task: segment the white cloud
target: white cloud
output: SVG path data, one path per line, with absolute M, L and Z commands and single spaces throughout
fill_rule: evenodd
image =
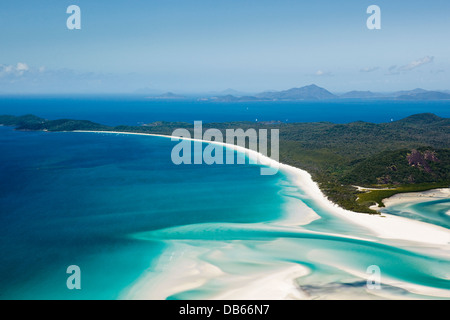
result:
M 368 73 L 373 72 L 380 69 L 380 67 L 368 67 L 360 69 L 360 72 Z
M 3 70 L 2 71 L 6 73 L 11 73 L 14 69 L 14 67 L 12 66 L 2 66 Z
M 426 64 L 431 63 L 434 61 L 434 57 L 432 56 L 427 56 L 412 62 L 406 65 L 399 68 L 400 71 L 408 71 L 419 67 Z
M 28 65 L 25 63 L 18 62 L 16 68 L 16 70 L 20 72 L 24 71 L 28 71 L 29 69 Z
M 319 70 L 313 74 L 316 76 L 330 76 L 332 75 L 331 72 L 327 72 L 320 70 Z
M 144 81 L 148 81 L 147 76 L 135 75 L 129 75 L 126 77 L 116 74 L 105 74 L 92 72 L 84 73 L 78 73 L 70 69 L 50 69 L 44 66 L 33 66 L 23 62 L 11 64 L 0 64 L 0 91 L 3 93 L 82 93 L 123 92 L 130 92 Z
M 31 71 L 29 66 L 25 63 L 21 62 L 19 62 L 15 65 L 0 65 L 0 76 L 15 76 L 13 77 L 21 76 L 26 72 L 27 72 Z
M 388 75 L 393 75 L 408 72 L 424 65 L 432 63 L 434 60 L 434 56 L 426 56 L 422 58 L 414 61 L 413 61 L 408 64 L 399 67 L 395 66 L 391 66 L 388 70 Z

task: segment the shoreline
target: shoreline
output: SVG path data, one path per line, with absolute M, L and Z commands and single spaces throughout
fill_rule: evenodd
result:
M 416 203 L 432 201 L 446 199 L 450 199 L 450 188 L 439 188 L 418 192 L 399 193 L 392 196 L 382 200 L 386 208 L 399 204 L 407 202 L 412 202 Z
M 186 140 L 197 142 L 216 144 L 243 153 L 252 158 L 257 160 L 259 165 L 272 167 L 289 174 L 295 185 L 305 189 L 307 195 L 325 209 L 327 209 L 337 216 L 357 225 L 364 227 L 373 232 L 375 236 L 382 238 L 390 239 L 403 240 L 425 244 L 446 245 L 450 245 L 450 230 L 445 228 L 423 222 L 384 213 L 379 215 L 368 214 L 350 211 L 343 208 L 334 203 L 327 198 L 320 189 L 317 183 L 313 181 L 311 175 L 305 170 L 281 163 L 266 156 L 256 151 L 242 147 L 221 142 L 209 141 L 200 139 L 180 137 L 158 134 L 137 133 L 133 132 L 105 131 L 96 131 L 76 130 L 67 132 L 94 133 L 121 134 L 160 137 L 169 139 Z
M 258 160 L 258 165 L 271 166 L 277 168 L 291 180 L 294 185 L 302 189 L 309 198 L 336 217 L 363 228 L 368 231 L 368 236 L 374 237 L 373 242 L 379 239 L 393 240 L 403 246 L 427 249 L 431 249 L 445 253 L 450 251 L 450 229 L 419 221 L 388 214 L 373 215 L 349 211 L 342 208 L 327 199 L 311 176 L 307 171 L 276 161 L 253 150 L 220 142 L 208 141 L 190 138 L 183 138 L 165 135 L 128 132 L 106 131 L 74 131 L 72 132 L 91 133 L 124 134 L 157 137 L 217 144 L 236 151 Z M 186 290 L 193 290 L 201 286 L 211 279 L 224 276 L 224 272 L 216 266 L 206 263 L 199 258 L 198 248 L 192 252 L 181 250 L 181 256 L 175 259 L 170 255 L 170 261 L 164 258 L 158 262 L 160 273 L 153 277 L 146 273 L 133 284 L 118 298 L 125 299 L 165 299 L 170 296 Z M 237 300 L 255 298 L 255 294 L 265 299 L 307 299 L 295 280 L 309 273 L 303 266 L 287 265 L 276 270 L 267 270 L 256 277 L 246 278 L 246 283 L 235 284 L 225 291 L 219 293 L 210 299 L 232 298 Z M 284 217 L 279 220 L 267 222 L 272 225 L 283 225 L 293 228 L 298 228 L 303 224 L 295 220 L 295 213 L 291 213 L 288 217 Z M 182 241 L 175 240 L 168 247 L 171 252 L 181 245 L 185 246 Z M 322 218 L 313 216 L 302 223 L 307 225 L 313 220 Z M 284 288 L 287 290 L 268 290 L 271 288 Z M 348 235 L 349 238 L 358 239 L 358 236 Z M 269 287 L 261 279 L 268 281 Z M 261 292 L 262 287 L 267 291 Z
M 307 171 L 274 160 L 256 151 L 242 147 L 221 142 L 203 140 L 199 139 L 180 137 L 158 134 L 130 132 L 110 131 L 99 131 L 75 130 L 70 132 L 93 133 L 123 134 L 144 136 L 159 137 L 169 139 L 186 140 L 219 145 L 240 152 L 244 153 L 248 156 L 257 159 L 259 165 L 274 167 L 290 175 L 293 179 L 295 185 L 304 188 L 310 198 L 316 201 L 322 207 L 331 211 L 337 216 L 350 222 L 366 228 L 373 232 L 375 236 L 382 238 L 391 239 L 403 240 L 425 244 L 429 244 L 446 245 L 450 244 L 450 231 L 444 228 L 423 222 L 384 213 L 380 215 L 375 215 L 356 212 L 344 209 L 326 198 L 316 182 L 313 181 L 311 176 Z

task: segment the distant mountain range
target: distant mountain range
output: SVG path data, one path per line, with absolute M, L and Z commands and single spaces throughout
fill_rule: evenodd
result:
M 171 92 L 168 92 L 160 95 L 156 95 L 147 97 L 148 99 L 159 100 L 182 100 L 189 99 L 186 97 L 181 95 L 175 94 Z
M 256 95 L 257 98 L 269 100 L 317 100 L 334 99 L 338 97 L 325 89 L 314 85 L 315 84 L 299 88 L 292 88 L 284 91 L 274 92 L 264 92 Z
M 396 99 L 401 100 L 449 100 L 450 98 L 450 94 L 441 92 L 433 91 L 426 91 L 428 92 L 424 92 L 412 94 L 403 95 L 396 97 Z
M 266 92 L 260 93 L 253 96 L 246 96 L 238 97 L 231 95 L 213 97 L 211 100 L 220 101 L 267 101 L 312 100 L 323 100 L 346 99 L 383 99 L 406 100 L 450 100 L 450 93 L 446 92 L 424 90 L 420 88 L 408 91 L 400 91 L 389 93 L 377 93 L 369 91 L 352 91 L 342 94 L 334 94 L 327 90 L 316 85 L 312 84 L 307 86 L 280 91 Z
M 195 99 L 203 101 L 232 102 L 269 101 L 310 101 L 325 100 L 348 99 L 395 100 L 416 101 L 439 100 L 450 100 L 450 91 L 431 91 L 419 88 L 407 91 L 399 91 L 387 93 L 383 93 L 368 91 L 352 91 L 338 94 L 333 93 L 322 87 L 313 84 L 306 86 L 280 91 L 268 91 L 250 95 L 231 89 L 224 90 L 215 94 L 211 93 L 194 96 L 192 95 L 188 96 L 180 95 L 170 92 L 158 95 L 150 95 L 146 98 L 154 100 L 183 100 Z
M 375 93 L 370 91 L 350 91 L 339 96 L 339 98 L 344 99 L 370 99 L 383 97 L 383 95 L 379 93 Z

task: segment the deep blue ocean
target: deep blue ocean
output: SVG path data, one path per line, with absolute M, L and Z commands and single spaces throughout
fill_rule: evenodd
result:
M 70 118 L 82 120 L 89 120 L 108 125 L 136 125 L 158 121 L 180 121 L 192 123 L 196 121 L 211 122 L 250 121 L 314 122 L 327 121 L 337 123 L 347 123 L 355 121 L 364 121 L 376 123 L 388 122 L 392 120 L 398 120 L 413 114 L 430 112 L 442 117 L 450 117 L 450 101 L 395 101 L 347 100 L 284 102 L 238 102 L 228 103 L 224 102 L 184 101 L 173 100 L 157 101 L 140 96 L 14 96 L 0 96 L 0 114 L 10 114 L 14 115 L 33 114 L 49 119 Z
M 170 157 L 172 148 L 176 143 L 166 138 L 90 133 L 65 133 L 19 132 L 7 127 L 0 127 L 0 298 L 53 298 L 114 299 L 146 270 L 163 247 L 161 243 L 145 242 L 129 239 L 130 234 L 196 223 L 219 222 L 249 223 L 277 219 L 282 215 L 285 199 L 278 197 L 280 176 L 260 176 L 259 167 L 248 165 L 216 165 L 208 166 L 194 165 L 178 166 L 173 164 Z M 66 267 L 77 264 L 83 272 L 83 286 L 81 291 L 69 291 L 66 286 Z
M 199 251 L 198 260 L 206 261 L 237 277 L 288 264 L 304 265 L 312 272 L 299 283 L 313 292 L 351 292 L 358 290 L 357 295 L 366 294 L 365 283 L 358 275 L 364 272 L 368 265 L 377 264 L 394 281 L 428 287 L 449 293 L 450 289 L 450 262 L 447 257 L 397 248 L 395 243 L 379 243 L 362 240 L 349 240 L 346 236 L 370 237 L 365 231 L 338 219 L 315 203 L 282 172 L 272 176 L 261 176 L 259 165 L 174 165 L 170 159 L 171 151 L 176 143 L 167 138 L 97 133 L 19 132 L 7 127 L 0 127 L 0 299 L 105 299 L 128 298 L 129 290 L 149 274 L 164 274 L 164 259 Z M 450 117 L 449 102 L 412 103 L 371 101 L 245 103 L 166 102 L 134 97 L 4 97 L 0 98 L 0 114 L 33 114 L 50 119 L 65 118 L 85 119 L 109 125 L 133 125 L 161 120 L 191 122 L 198 119 L 206 122 L 271 120 L 290 121 L 330 121 L 342 123 L 359 120 L 375 122 L 386 122 L 421 112 L 432 112 L 443 117 Z M 270 222 L 288 216 L 291 211 L 307 218 L 312 214 L 320 218 L 307 225 L 307 229 L 271 229 Z M 176 299 L 209 297 L 226 289 L 229 282 L 213 281 L 196 290 L 182 291 L 170 297 Z M 428 217 L 439 215 L 439 225 L 449 227 L 449 200 L 426 208 Z M 81 290 L 68 290 L 66 268 L 75 264 L 81 268 Z M 385 285 L 386 295 L 428 297 Z M 255 223 L 259 229 L 250 229 Z M 318 233 L 311 237 L 310 230 Z

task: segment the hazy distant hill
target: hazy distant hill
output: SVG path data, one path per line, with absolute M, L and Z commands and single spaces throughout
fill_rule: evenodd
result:
M 209 99 L 210 101 L 227 102 L 239 102 L 258 101 L 265 101 L 270 99 L 259 98 L 254 96 L 247 96 L 237 97 L 233 95 L 226 95 L 224 96 L 214 97 Z
M 428 92 L 427 90 L 420 88 L 415 88 L 417 89 L 409 90 L 397 91 L 387 95 L 388 96 L 397 97 L 404 96 L 408 96 L 413 95 L 420 94 Z
M 369 91 L 359 91 L 355 90 L 340 94 L 335 94 L 322 87 L 313 84 L 311 85 L 279 91 L 268 91 L 252 95 L 246 94 L 230 88 L 215 94 L 211 92 L 204 95 L 198 95 L 196 99 L 200 101 L 233 102 L 266 101 L 312 101 L 323 100 L 346 99 L 362 99 L 405 100 L 450 100 L 450 91 L 430 91 L 419 88 L 412 90 L 406 90 L 387 93 L 381 93 Z M 146 98 L 157 100 L 173 100 L 190 99 L 182 95 L 177 94 L 170 92 L 158 95 L 154 94 Z M 151 91 L 143 90 L 138 91 L 140 94 Z
M 160 95 L 147 97 L 149 98 L 147 99 L 163 100 L 167 100 L 184 99 L 188 99 L 184 96 L 175 94 L 171 92 L 168 92 Z
M 287 90 L 281 91 L 272 91 L 264 92 L 257 94 L 253 96 L 247 96 L 237 97 L 233 95 L 227 94 L 229 95 L 219 96 L 215 97 L 210 100 L 225 102 L 231 102 L 238 101 L 242 102 L 249 101 L 278 101 L 282 100 L 286 101 L 299 100 L 319 100 L 334 99 L 339 98 L 327 90 L 318 86 L 313 84 L 313 85 L 306 86 L 299 88 L 292 88 Z
M 229 88 L 227 89 L 215 94 L 216 95 L 232 95 L 238 97 L 240 97 L 244 96 L 249 95 L 243 92 L 239 91 Z
M 369 91 L 351 91 L 343 94 L 338 97 L 345 99 L 373 99 L 377 98 L 384 99 L 407 100 L 450 100 L 450 94 L 448 93 L 436 91 L 430 91 L 420 88 L 413 89 L 415 90 L 398 91 L 390 93 L 376 93 Z
M 433 91 L 428 91 L 424 92 L 418 93 L 413 94 L 403 95 L 396 97 L 397 100 L 450 100 L 450 94 L 441 92 Z
M 377 93 L 370 91 L 352 91 L 338 95 L 334 94 L 327 90 L 316 85 L 312 84 L 307 86 L 280 91 L 269 91 L 260 93 L 253 96 L 238 96 L 229 92 L 225 95 L 219 95 L 209 99 L 213 101 L 228 102 L 262 101 L 285 101 L 308 100 L 322 100 L 345 99 L 379 99 L 412 100 L 450 100 L 450 94 L 445 92 L 431 91 L 419 88 L 407 91 L 400 91 L 388 93 Z
M 383 94 L 379 93 L 375 93 L 370 91 L 350 91 L 339 96 L 340 98 L 345 99 L 370 99 L 383 97 Z
M 292 88 L 284 91 L 272 92 L 266 92 L 256 95 L 256 97 L 261 98 L 273 100 L 316 100 L 335 99 L 338 97 L 327 90 L 316 85 L 312 84 L 313 85 L 306 86 L 299 88 Z

